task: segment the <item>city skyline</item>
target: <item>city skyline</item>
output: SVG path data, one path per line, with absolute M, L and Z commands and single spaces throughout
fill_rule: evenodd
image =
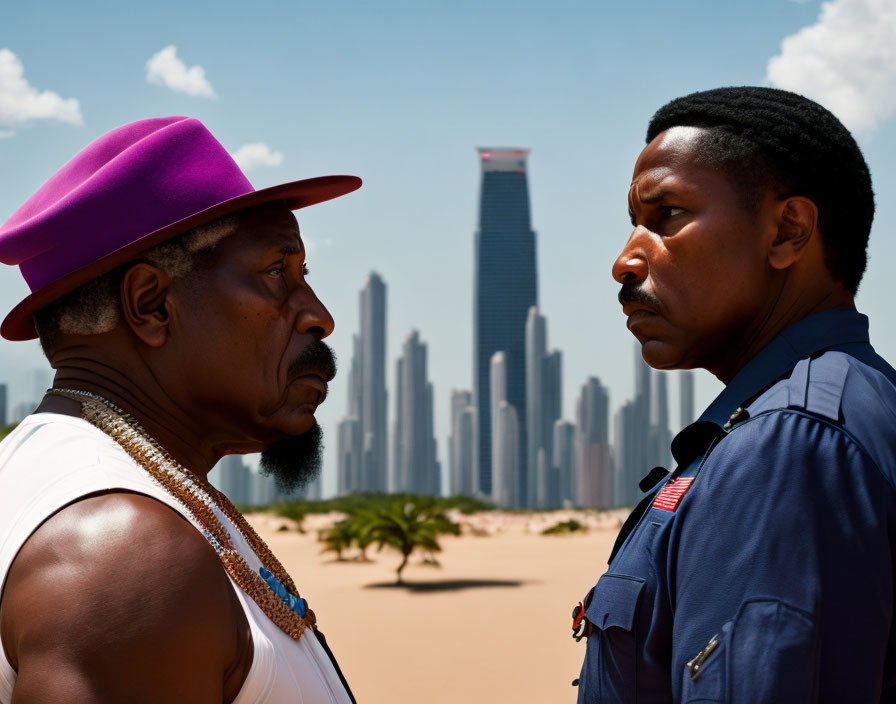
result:
M 669 400 L 666 374 L 652 372 L 642 359 L 638 342 L 634 343 L 635 397 L 619 406 L 610 429 L 610 394 L 597 376 L 589 376 L 579 390 L 572 424 L 563 419 L 563 352 L 548 345 L 548 320 L 537 307 L 538 275 L 536 236 L 530 225 L 527 148 L 478 148 L 481 176 L 479 229 L 475 233 L 474 341 L 472 387 L 489 391 L 487 407 L 474 391 L 452 388 L 450 402 L 451 433 L 445 438 L 447 476 L 443 476 L 435 423 L 435 388 L 427 372 L 427 347 L 416 328 L 407 334 L 396 362 L 394 412 L 390 424 L 387 379 L 387 284 L 378 272 L 369 272 L 358 295 L 358 332 L 353 335 L 345 414 L 335 426 L 336 460 L 307 489 L 309 495 L 325 496 L 328 474 L 334 478 L 336 495 L 364 491 L 440 494 L 455 491 L 487 499 L 504 508 L 538 508 L 564 504 L 598 509 L 638 502 L 637 482 L 651 466 L 671 466 Z M 216 466 L 214 476 L 246 503 L 283 498 L 266 477 L 227 456 Z M 28 412 L 50 384 L 49 371 L 33 369 L 33 400 L 19 403 L 12 412 L 17 421 Z M 678 418 L 693 415 L 693 373 L 681 377 Z M 482 382 L 479 361 L 491 348 L 487 384 Z M 489 453 L 481 452 L 483 427 L 488 432 Z M 523 303 L 534 301 L 521 316 Z M 483 473 L 483 456 L 491 463 Z M 6 386 L 1 395 L 6 410 Z
M 538 305 L 538 277 L 536 235 L 531 226 L 530 201 L 527 168 L 529 149 L 480 147 L 478 151 L 481 170 L 478 226 L 474 234 L 473 343 L 473 391 L 478 411 L 479 491 L 487 496 L 492 493 L 492 453 L 510 441 L 493 442 L 492 422 L 498 412 L 491 389 L 492 360 L 495 353 L 503 352 L 503 399 L 512 409 L 499 412 L 519 438 L 520 447 L 513 457 L 521 462 L 521 471 L 512 473 L 519 486 L 508 490 L 508 495 L 525 498 L 529 495 L 525 448 L 527 444 L 527 390 L 525 325 L 530 307 Z
M 543 508 L 565 505 L 599 508 L 635 504 L 640 498 L 639 482 L 655 465 L 673 469 L 670 445 L 675 430 L 670 425 L 669 373 L 651 370 L 641 358 L 639 343 L 633 342 L 634 397 L 624 402 L 612 414 L 608 389 L 596 375 L 588 376 L 578 391 L 573 422 L 562 417 L 562 349 L 548 350 L 548 319 L 531 305 L 525 323 L 525 360 L 528 442 L 524 443 L 518 409 L 509 400 L 509 356 L 505 350 L 494 351 L 489 361 L 489 407 L 484 411 L 477 406 L 474 394 L 469 389 L 452 389 L 448 400 L 451 429 L 442 446 L 447 474 L 442 476 L 443 462 L 433 424 L 436 402 L 427 367 L 428 347 L 416 329 L 407 334 L 396 362 L 389 491 L 425 494 L 464 494 L 489 500 L 503 508 Z M 361 466 L 360 422 L 355 415 L 361 386 L 357 370 L 361 361 L 362 339 L 355 335 L 347 414 L 338 424 L 337 495 L 365 489 Z M 490 492 L 483 492 L 478 479 L 478 415 L 483 412 L 490 414 L 492 483 Z M 679 418 L 693 420 L 693 372 L 679 374 Z M 385 301 L 386 282 L 371 272 L 360 297 L 360 327 L 370 332 L 368 293 L 373 282 Z M 377 318 L 385 326 L 386 309 Z
M 593 374 L 608 388 L 611 412 L 634 395 L 630 337 L 609 270 L 631 231 L 625 197 L 650 115 L 670 98 L 721 85 L 773 85 L 800 91 L 832 109 L 855 130 L 880 195 L 896 187 L 896 123 L 881 96 L 896 90 L 892 69 L 879 42 L 893 43 L 892 14 L 869 2 L 835 2 L 840 31 L 862 42 L 831 41 L 830 3 L 762 0 L 750 4 L 662 3 L 490 3 L 412 4 L 390 1 L 365 6 L 286 4 L 262 0 L 253 10 L 203 2 L 130 7 L 51 1 L 40 6 L 17 4 L 5 8 L 0 43 L 21 65 L 21 79 L 29 89 L 77 106 L 80 125 L 51 117 L 0 121 L 0 158 L 12 167 L 0 174 L 0 220 L 4 220 L 68 159 L 95 137 L 126 122 L 160 114 L 199 117 L 242 163 L 256 188 L 329 173 L 356 173 L 366 181 L 358 193 L 298 212 L 314 288 L 337 322 L 329 340 L 340 361 L 340 371 L 318 416 L 325 430 L 326 494 L 336 490 L 336 424 L 344 414 L 360 283 L 374 270 L 389 283 L 386 379 L 394 390 L 394 364 L 406 332 L 417 328 L 428 344 L 428 366 L 434 387 L 436 436 L 442 448 L 451 432 L 450 389 L 471 389 L 473 244 L 477 213 L 477 144 L 529 145 L 532 228 L 539 233 L 539 311 L 550 320 L 551 343 L 563 351 L 563 418 L 571 419 L 582 382 Z M 883 357 L 896 360 L 896 326 L 889 324 L 889 262 L 896 257 L 896 204 L 880 196 L 870 242 L 869 268 L 856 303 L 870 317 L 872 342 Z M 32 399 L 32 368 L 46 367 L 37 343 L 0 342 L 0 381 L 9 383 L 9 408 Z M 201 66 L 216 98 L 181 92 L 146 81 L 147 59 L 171 44 L 185 66 Z M 8 311 L 27 290 L 16 267 L 0 267 L 0 297 Z M 694 376 L 694 412 L 699 414 L 723 387 L 709 374 L 699 370 Z M 669 378 L 670 424 L 677 427 L 679 383 Z M 98 39 L 85 46 L 70 29 L 88 20 Z M 732 44 L 719 27 L 737 26 L 749 40 Z M 803 64 L 818 67 L 813 76 L 798 80 Z M 844 110 L 839 94 L 852 96 Z M 789 64 L 792 80 L 780 77 Z

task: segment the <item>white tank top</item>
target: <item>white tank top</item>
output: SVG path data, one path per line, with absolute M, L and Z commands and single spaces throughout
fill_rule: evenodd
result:
M 117 489 L 140 493 L 161 501 L 189 520 L 182 507 L 124 452 L 114 440 L 82 419 L 53 413 L 29 415 L 0 445 L 0 589 L 15 557 L 30 535 L 50 516 L 64 506 L 93 493 Z M 330 659 L 315 636 L 309 630 L 297 641 L 282 632 L 238 586 L 231 581 L 250 626 L 254 652 L 251 668 L 236 700 L 237 704 L 350 704 L 350 700 Z M 231 522 L 217 509 L 216 516 L 231 534 L 234 546 L 256 572 L 262 564 Z M 0 648 L 0 704 L 10 704 L 16 675 Z

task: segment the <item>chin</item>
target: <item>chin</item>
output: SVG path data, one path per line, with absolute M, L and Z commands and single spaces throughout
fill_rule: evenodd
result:
M 687 363 L 681 349 L 665 341 L 653 337 L 640 342 L 643 360 L 652 368 L 662 370 L 682 369 L 691 368 L 693 365 Z
M 322 431 L 312 417 L 311 427 L 304 432 L 286 435 L 279 440 L 269 445 L 261 454 L 261 469 L 263 473 L 274 477 L 279 489 L 287 494 L 306 486 L 319 474 L 322 464 Z

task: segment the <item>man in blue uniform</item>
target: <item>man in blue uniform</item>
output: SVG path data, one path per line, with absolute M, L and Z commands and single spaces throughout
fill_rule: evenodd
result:
M 588 643 L 578 689 L 578 702 L 775 702 L 872 702 L 896 700 L 896 652 L 893 619 L 896 525 L 896 372 L 869 345 L 868 319 L 855 310 L 853 299 L 864 270 L 874 204 L 868 168 L 851 134 L 825 108 L 792 93 L 764 88 L 725 88 L 673 100 L 653 116 L 628 195 L 634 230 L 613 268 L 628 327 L 642 345 L 643 358 L 655 368 L 706 368 L 727 385 L 712 404 L 673 440 L 674 471 L 654 470 L 641 484 L 647 494 L 623 526 L 607 569 L 574 614 L 574 633 Z

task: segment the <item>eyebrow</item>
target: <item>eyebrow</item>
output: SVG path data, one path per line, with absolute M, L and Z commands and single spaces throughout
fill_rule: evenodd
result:
M 278 253 L 283 254 L 302 254 L 303 248 L 296 243 L 283 244 L 278 250 Z
M 646 197 L 641 195 L 640 191 L 638 191 L 638 199 L 640 203 L 649 205 L 657 203 L 662 201 L 668 197 L 676 198 L 676 194 L 672 191 L 664 189 L 653 195 L 647 196 Z M 628 212 L 633 226 L 635 223 L 635 212 L 630 208 Z
M 666 190 L 660 190 L 657 194 L 649 196 L 642 196 L 639 191 L 638 198 L 641 203 L 652 204 L 659 202 L 670 196 L 676 195 L 672 191 Z

